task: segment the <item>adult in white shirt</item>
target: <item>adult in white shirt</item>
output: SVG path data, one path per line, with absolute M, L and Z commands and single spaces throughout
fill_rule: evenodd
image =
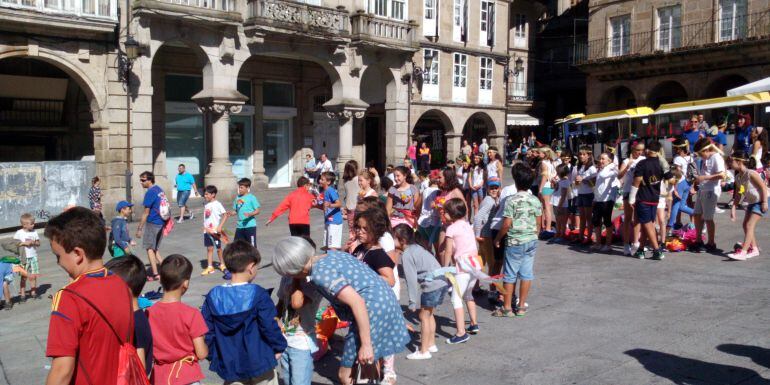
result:
M 326 153 L 322 153 L 320 157 L 320 159 L 316 167 L 316 171 L 320 173 L 327 172 L 333 172 L 334 170 L 332 162 L 328 159 L 328 157 Z
M 617 178 L 622 179 L 623 204 L 624 212 L 624 216 L 622 232 L 624 244 L 624 255 L 631 255 L 631 244 L 638 242 L 641 226 L 633 221 L 634 215 L 634 205 L 630 204 L 629 197 L 634 178 L 634 173 L 636 166 L 640 161 L 645 159 L 645 145 L 642 141 L 631 144 L 629 155 L 623 162 L 620 167 Z

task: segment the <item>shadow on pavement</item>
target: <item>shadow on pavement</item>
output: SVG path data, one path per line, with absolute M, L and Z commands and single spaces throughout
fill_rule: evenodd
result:
M 718 351 L 738 356 L 741 356 L 749 358 L 758 365 L 768 368 L 770 368 L 770 349 L 755 346 L 736 344 L 723 344 L 716 347 Z
M 770 381 L 763 378 L 754 370 L 735 366 L 713 363 L 645 349 L 635 349 L 624 352 L 625 354 L 634 358 L 648 371 L 657 376 L 665 378 L 677 384 L 689 384 L 703 382 L 713 383 L 732 384 L 742 383 L 748 380 L 758 380 L 751 383 L 770 384 Z

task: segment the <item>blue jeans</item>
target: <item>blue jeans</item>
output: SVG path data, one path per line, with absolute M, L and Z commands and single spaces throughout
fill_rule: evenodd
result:
M 280 361 L 282 378 L 285 385 L 310 385 L 312 379 L 314 366 L 313 365 L 313 359 L 310 350 L 303 350 L 287 347 L 281 357 Z
M 505 247 L 505 255 L 503 271 L 504 275 L 503 280 L 504 283 L 515 283 L 519 280 L 534 280 L 533 265 L 538 241 L 534 240 L 517 245 L 509 245 Z
M 672 205 L 670 218 L 667 226 L 673 228 L 677 218 L 679 211 L 689 215 L 693 215 L 693 209 L 687 206 L 687 200 L 690 190 L 690 186 L 686 180 L 682 180 L 677 184 L 676 188 L 679 195 L 681 199 L 674 197 Z

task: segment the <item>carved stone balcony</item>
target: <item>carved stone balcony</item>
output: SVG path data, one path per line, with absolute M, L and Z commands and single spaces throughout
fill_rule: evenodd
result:
M 228 25 L 232 27 L 237 28 L 243 20 L 241 12 L 238 9 L 236 0 L 133 0 L 132 5 L 134 15 L 146 15 L 150 17 L 159 17 L 167 19 L 172 18 L 193 25 L 201 23 L 215 25 Z
M 321 39 L 329 39 L 335 41 L 344 41 L 349 39 L 349 16 L 344 7 L 332 8 L 282 0 L 248 0 L 248 15 L 244 25 L 244 31 L 262 33 L 269 32 L 290 35 L 298 35 L 306 37 Z
M 384 48 L 408 51 L 415 51 L 419 49 L 419 43 L 416 38 L 417 24 L 412 21 L 401 21 L 384 18 L 359 10 L 355 15 L 351 16 L 351 38 L 352 44 L 363 45 L 367 45 Z

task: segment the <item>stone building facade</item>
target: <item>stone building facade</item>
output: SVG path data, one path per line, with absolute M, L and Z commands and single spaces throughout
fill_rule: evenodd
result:
M 770 3 L 766 0 L 672 0 L 614 1 L 589 1 L 589 34 L 587 44 L 583 45 L 578 60 L 580 67 L 587 75 L 587 113 L 593 113 L 640 106 L 655 108 L 664 103 L 723 96 L 728 89 L 764 78 L 770 69 Z

